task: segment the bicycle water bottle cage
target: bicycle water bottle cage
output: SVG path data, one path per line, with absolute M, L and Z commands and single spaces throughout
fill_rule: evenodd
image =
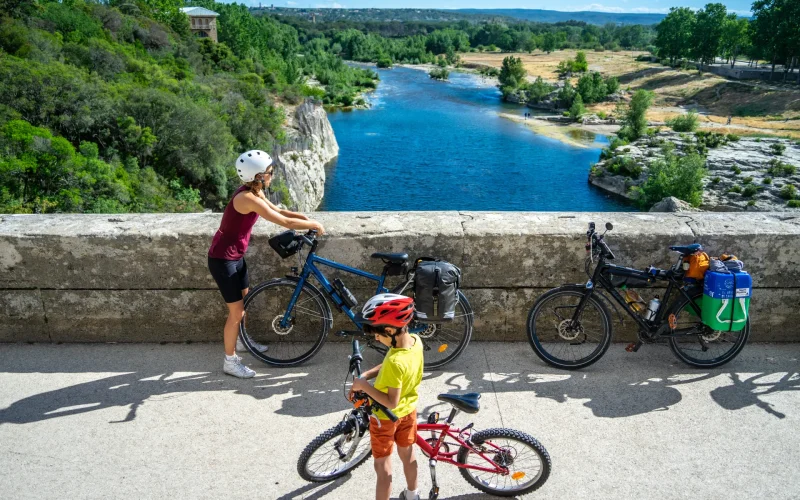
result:
M 333 282 L 333 286 L 338 293 L 344 305 L 345 305 L 349 308 L 353 308 L 357 306 L 358 302 L 354 295 L 350 291 L 339 278 L 335 278 Z

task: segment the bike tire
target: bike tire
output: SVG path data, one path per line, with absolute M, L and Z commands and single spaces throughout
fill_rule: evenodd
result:
M 300 476 L 307 481 L 314 482 L 325 482 L 337 479 L 351 472 L 364 463 L 371 455 L 371 448 L 369 430 L 367 429 L 359 442 L 359 446 L 366 442 L 365 450 L 355 454 L 354 459 L 349 462 L 341 469 L 331 473 L 323 475 L 309 470 L 309 462 L 316 451 L 332 441 L 337 440 L 347 432 L 353 432 L 346 422 L 340 422 L 338 425 L 326 431 L 317 437 L 310 443 L 305 448 L 298 459 L 297 470 Z M 336 449 L 332 451 L 336 454 Z
M 320 291 L 308 282 L 304 283 L 295 305 L 292 317 L 292 324 L 288 332 L 279 332 L 275 325 L 285 312 L 292 294 L 298 285 L 299 279 L 288 277 L 275 279 L 259 284 L 248 293 L 244 300 L 245 318 L 240 324 L 240 337 L 250 353 L 257 359 L 269 365 L 283 367 L 295 366 L 306 361 L 315 355 L 322 347 L 333 324 L 332 312 L 329 305 Z M 253 347 L 252 341 L 265 345 L 269 348 L 263 353 Z M 295 329 L 298 325 L 298 317 L 303 321 L 302 327 Z
M 462 477 L 475 488 L 485 493 L 496 496 L 507 497 L 522 495 L 539 489 L 548 479 L 551 469 L 551 459 L 545 448 L 533 437 L 525 433 L 511 429 L 501 428 L 494 428 L 473 433 L 470 440 L 475 446 L 480 446 L 484 449 L 483 453 L 496 462 L 505 460 L 500 452 L 496 452 L 494 447 L 483 446 L 486 442 L 509 443 L 516 443 L 515 447 L 510 448 L 507 456 L 511 456 L 513 450 L 516 454 L 509 466 L 509 475 L 504 475 L 464 468 L 459 468 Z M 535 456 L 540 466 L 531 480 L 520 483 L 512 477 L 515 472 L 522 472 L 526 475 L 520 479 L 525 479 L 528 473 L 513 466 L 523 457 L 522 450 L 526 450 Z M 472 448 L 460 446 L 456 461 L 461 464 L 468 464 Z M 499 489 L 501 477 L 504 485 L 512 483 L 510 488 Z M 481 460 L 476 460 L 476 465 L 481 463 L 486 464 L 485 460 L 476 455 Z M 496 480 L 497 486 L 492 487 L 492 480 Z M 507 443 L 505 447 L 499 446 L 504 449 L 509 447 Z
M 458 289 L 455 316 L 454 322 L 428 324 L 414 320 L 411 325 L 427 325 L 426 330 L 418 334 L 423 341 L 425 357 L 424 367 L 429 370 L 441 368 L 459 357 L 469 343 L 473 332 L 474 314 L 467 297 Z M 404 283 L 394 289 L 398 290 L 405 287 Z M 414 291 L 409 290 L 411 297 Z M 379 348 L 379 352 L 386 353 Z M 444 356 L 438 355 L 446 352 Z M 443 347 L 445 351 L 440 351 Z
M 699 368 L 711 368 L 720 366 L 734 359 L 744 347 L 750 335 L 750 320 L 748 315 L 745 327 L 738 332 L 714 332 L 710 335 L 706 335 L 707 338 L 716 337 L 712 342 L 714 346 L 723 344 L 720 340 L 726 341 L 731 338 L 729 334 L 735 335 L 734 341 L 729 341 L 730 347 L 718 356 L 702 359 L 695 357 L 691 352 L 706 353 L 698 337 L 697 342 L 701 347 L 699 351 L 685 348 L 689 344 L 694 344 L 690 341 L 684 342 L 688 338 L 669 337 L 669 345 L 674 355 L 683 362 L 691 366 Z M 700 318 L 693 314 L 682 314 L 689 304 L 689 300 L 681 294 L 668 313 L 676 315 L 676 324 L 686 316 L 691 323 L 695 324 L 700 322 Z M 688 293 L 693 301 L 703 298 L 702 289 L 696 288 Z
M 562 298 L 570 297 L 575 305 L 561 307 L 576 307 L 581 297 L 586 294 L 586 289 L 577 285 L 567 285 L 550 290 L 537 299 L 530 311 L 528 316 L 527 329 L 529 343 L 539 358 L 554 367 L 564 369 L 571 370 L 583 368 L 592 364 L 599 360 L 608 349 L 612 339 L 612 323 L 610 314 L 603 301 L 594 296 L 589 297 L 587 305 L 583 312 L 585 315 L 590 306 L 593 307 L 599 321 L 602 331 L 597 340 L 597 347 L 585 356 L 572 360 L 560 358 L 545 347 L 545 344 L 550 344 L 550 336 L 546 336 L 544 332 L 544 319 L 541 319 L 542 324 L 538 324 L 549 303 L 554 302 Z M 553 315 L 562 320 L 559 325 L 566 320 L 553 311 Z M 584 344 L 571 342 L 564 345 L 572 346 Z M 561 334 L 556 326 L 555 333 L 557 334 L 556 341 Z M 564 351 L 563 346 L 559 351 L 559 355 Z M 567 340 L 562 337 L 559 342 Z M 584 331 L 583 336 L 589 337 Z M 554 346 L 553 350 L 559 349 Z

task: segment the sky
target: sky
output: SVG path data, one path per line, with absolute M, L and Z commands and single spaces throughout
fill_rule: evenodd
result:
M 262 6 L 273 4 L 278 7 L 334 8 L 423 8 L 444 9 L 467 8 L 516 8 L 570 11 L 627 12 L 640 13 L 665 13 L 673 6 L 700 8 L 710 1 L 706 0 L 599 0 L 593 3 L 589 0 L 560 0 L 556 3 L 549 1 L 495 0 L 390 0 L 386 1 L 364 0 L 261 0 Z M 729 12 L 735 12 L 742 15 L 749 14 L 752 0 L 729 0 L 720 2 L 727 6 Z M 237 0 L 241 3 L 258 6 L 259 0 Z

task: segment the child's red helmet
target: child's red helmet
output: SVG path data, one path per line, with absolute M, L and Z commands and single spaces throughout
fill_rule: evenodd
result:
M 356 320 L 363 324 L 375 326 L 376 325 L 383 325 L 398 328 L 402 328 L 410 323 L 414 314 L 414 302 L 413 298 L 396 294 L 386 293 L 374 296 L 365 303 L 362 309 L 362 312 L 356 315 Z

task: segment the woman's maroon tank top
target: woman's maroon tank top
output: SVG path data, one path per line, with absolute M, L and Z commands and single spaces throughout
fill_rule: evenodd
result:
M 247 189 L 247 186 L 241 186 L 234 194 L 224 211 L 219 229 L 214 236 L 208 253 L 209 257 L 227 260 L 238 260 L 242 258 L 247 250 L 252 229 L 259 217 L 257 213 L 241 214 L 233 207 L 233 199 L 241 192 Z

